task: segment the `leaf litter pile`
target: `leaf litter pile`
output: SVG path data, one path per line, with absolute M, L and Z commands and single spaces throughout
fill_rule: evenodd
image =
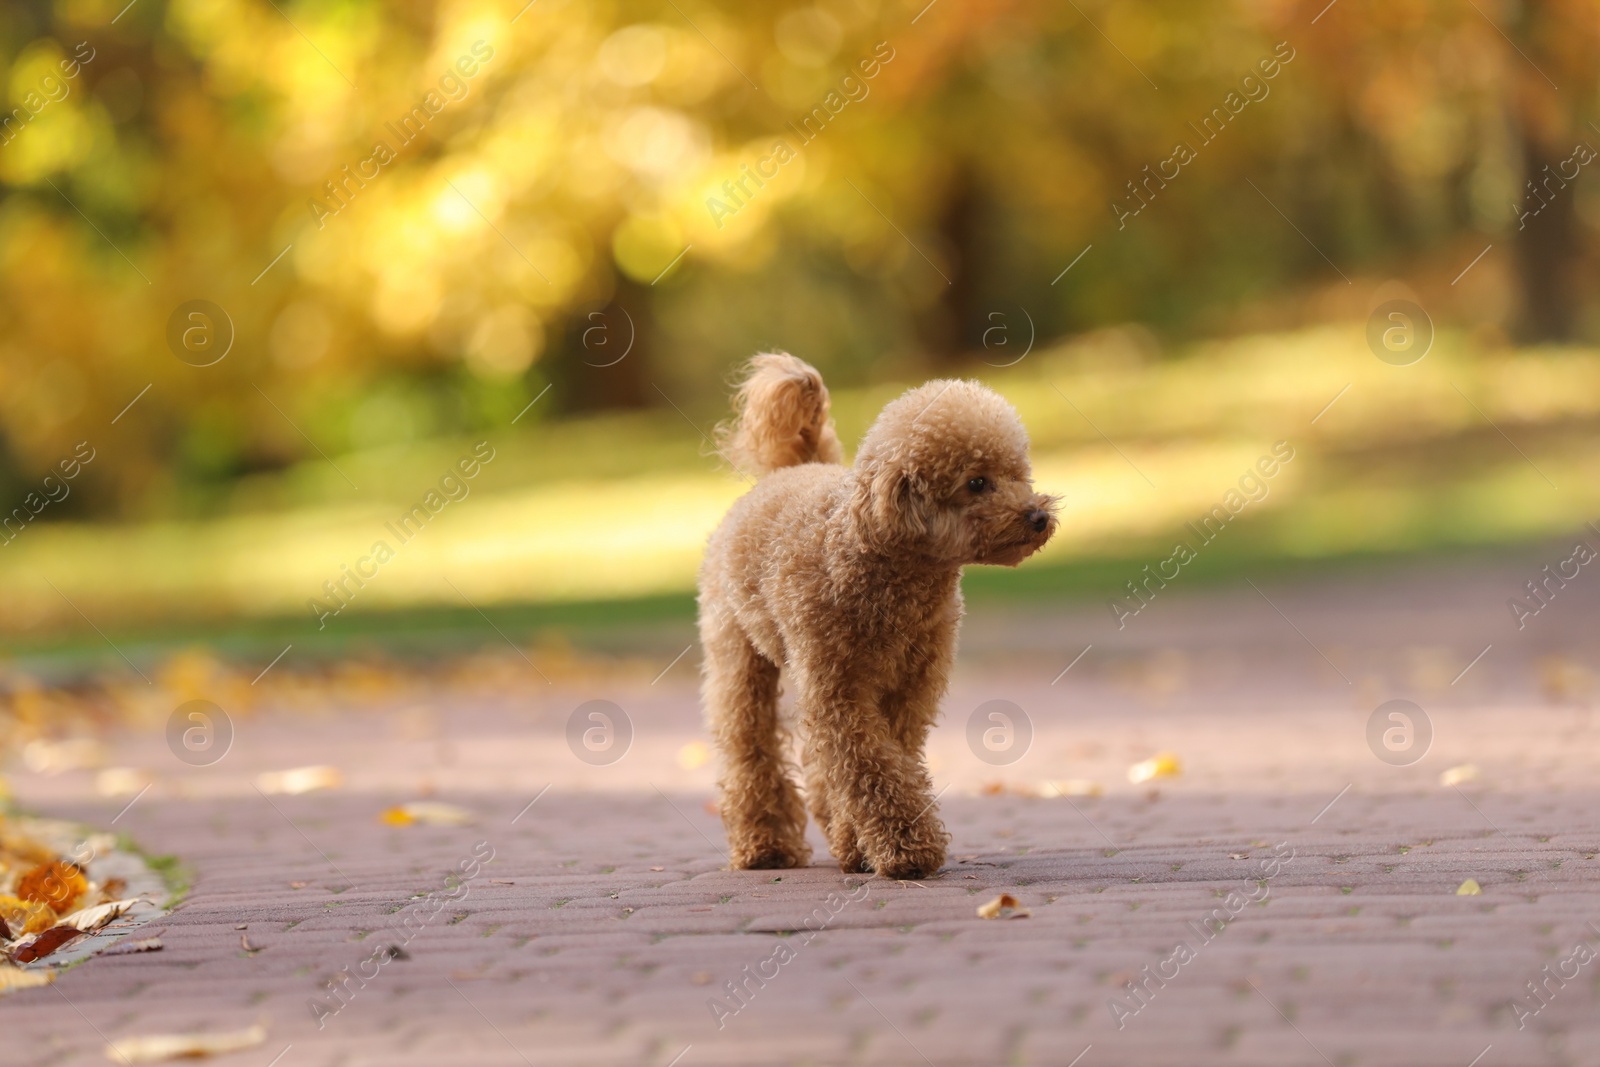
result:
M 115 855 L 110 835 L 94 835 L 79 840 L 75 847 L 62 847 L 71 837 L 71 828 L 64 824 L 0 814 L 0 955 L 0 995 L 53 982 L 58 965 L 82 957 L 80 942 L 132 924 L 118 922 L 136 908 L 148 918 L 157 909 L 142 895 L 130 896 L 126 878 L 114 874 L 93 880 L 89 869 L 105 865 L 94 862 Z M 159 948 L 159 938 L 147 938 L 142 948 L 122 951 L 148 951 Z M 102 938 L 105 947 L 111 947 L 114 939 Z M 82 857 L 86 866 L 69 857 Z

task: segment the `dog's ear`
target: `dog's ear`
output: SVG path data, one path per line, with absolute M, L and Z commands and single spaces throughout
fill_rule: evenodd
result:
M 933 523 L 932 505 L 927 484 L 920 476 L 895 463 L 878 461 L 858 470 L 859 480 L 851 507 L 852 517 L 862 538 L 871 548 L 882 549 L 921 541 L 930 535 Z

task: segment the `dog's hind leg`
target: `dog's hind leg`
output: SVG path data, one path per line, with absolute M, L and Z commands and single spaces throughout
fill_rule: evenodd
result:
M 732 621 L 702 630 L 706 658 L 702 688 L 707 719 L 722 758 L 721 813 L 730 846 L 730 865 L 735 869 L 789 868 L 807 865 L 811 852 L 805 840 L 805 807 L 791 777 L 786 735 L 777 718 L 779 668 L 760 654 Z

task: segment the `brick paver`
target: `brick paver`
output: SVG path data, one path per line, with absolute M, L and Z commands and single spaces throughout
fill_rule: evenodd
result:
M 975 610 L 956 686 L 931 750 L 954 843 L 948 868 L 920 884 L 843 875 L 826 864 L 791 872 L 726 872 L 709 766 L 680 766 L 680 749 L 699 737 L 691 655 L 655 684 L 637 672 L 548 686 L 534 680 L 494 696 L 445 688 L 400 694 L 375 711 L 269 707 L 238 719 L 234 750 L 213 768 L 182 767 L 153 728 L 112 737 L 113 762 L 152 770 L 157 784 L 118 822 L 148 851 L 179 853 L 196 873 L 188 901 L 163 920 L 164 952 L 99 958 L 0 1003 L 9 1047 L 36 1063 L 103 1064 L 103 1038 L 155 1031 L 267 1026 L 264 1046 L 216 1061 L 230 1065 L 395 1064 L 1178 1064 L 1497 1065 L 1597 1063 L 1599 960 L 1575 960 L 1574 946 L 1600 944 L 1600 834 L 1586 665 L 1594 664 L 1593 597 L 1576 585 L 1523 632 L 1515 630 L 1503 601 L 1538 569 L 1529 561 L 1197 593 L 1172 590 L 1120 633 L 1102 605 Z M 1393 696 L 1417 701 L 1435 730 L 1430 753 L 1411 768 L 1380 763 L 1365 741 L 1371 710 Z M 610 699 L 626 710 L 636 733 L 629 753 L 609 767 L 582 764 L 566 745 L 567 716 L 586 699 Z M 44 777 L 14 770 L 12 788 L 28 806 L 103 826 L 127 800 L 95 798 L 88 771 Z M 1023 707 L 1035 733 L 1025 757 L 1005 767 L 979 762 L 966 747 L 967 715 L 994 698 Z M 342 789 L 266 799 L 252 787 L 255 774 L 314 762 L 342 768 Z M 426 796 L 470 809 L 470 826 L 383 826 L 381 810 Z M 1182 758 L 1182 777 L 1133 786 L 1126 767 L 1165 748 Z M 985 922 L 974 908 L 1001 890 L 1020 898 L 1032 918 Z M 1024 796 L 1045 779 L 1099 781 L 1103 797 Z M 365 964 L 337 997 L 326 983 L 403 943 L 403 956 Z M 1443 787 L 1441 770 L 1472 762 L 1480 778 Z M 493 849 L 493 860 L 463 882 L 460 864 Z M 1482 896 L 1455 895 L 1467 877 L 1482 884 Z M 686 641 L 663 636 L 661 665 Z M 1053 685 L 1059 671 L 1089 643 L 1095 647 Z M 1486 643 L 1494 649 L 1451 684 Z

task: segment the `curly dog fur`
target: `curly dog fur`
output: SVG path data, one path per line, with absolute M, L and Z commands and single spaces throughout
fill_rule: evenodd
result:
M 735 418 L 719 430 L 719 450 L 734 467 L 759 481 L 731 509 L 711 538 L 700 576 L 700 633 L 705 656 L 702 700 L 723 764 L 721 809 L 734 868 L 783 868 L 807 865 L 806 815 L 778 708 L 780 669 L 796 694 L 807 802 L 842 869 L 900 878 L 927 877 L 943 865 L 949 838 L 938 816 L 922 749 L 947 686 L 962 608 L 959 580 L 965 564 L 1017 565 L 1055 532 L 1055 500 L 1033 491 L 1025 430 L 1012 406 L 976 381 L 938 380 L 910 390 L 884 408 L 848 468 L 829 416 L 829 396 L 817 370 L 794 356 L 773 352 L 752 359 L 735 396 Z

